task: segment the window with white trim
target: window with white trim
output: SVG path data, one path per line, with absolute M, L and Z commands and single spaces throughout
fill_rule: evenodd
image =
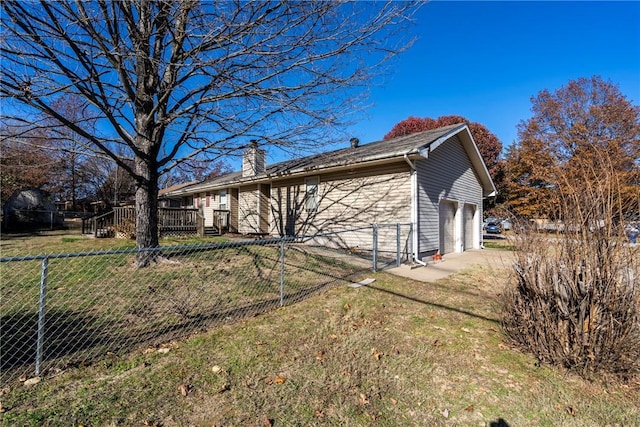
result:
M 219 209 L 222 210 L 227 210 L 227 191 L 225 190 L 220 190 L 219 195 Z
M 319 184 L 319 178 L 317 177 L 305 178 L 305 188 L 306 186 L 305 195 L 305 207 L 306 211 L 311 212 L 316 212 L 318 209 L 319 200 L 318 196 Z

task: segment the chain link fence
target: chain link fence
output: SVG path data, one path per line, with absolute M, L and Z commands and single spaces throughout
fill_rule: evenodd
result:
M 234 241 L 224 243 L 66 254 L 56 254 L 0 258 L 0 387 L 20 379 L 51 375 L 71 367 L 90 363 L 110 355 L 120 355 L 142 347 L 152 347 L 227 322 L 231 322 L 301 300 L 328 287 L 360 280 L 364 274 L 388 265 L 394 266 L 409 258 L 410 225 L 377 226 L 310 236 Z M 135 261 L 141 251 L 155 256 L 157 262 L 146 268 L 136 268 Z

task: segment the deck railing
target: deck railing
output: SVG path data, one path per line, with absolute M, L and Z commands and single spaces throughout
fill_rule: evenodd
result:
M 195 230 L 197 225 L 197 219 L 198 209 L 194 208 L 159 208 L 159 216 L 158 221 L 160 229 L 183 230 Z
M 116 207 L 111 211 L 106 213 L 93 215 L 82 220 L 82 230 L 83 234 L 92 234 L 96 237 L 113 237 L 117 235 L 117 231 L 123 231 L 124 235 L 130 235 L 135 229 L 136 212 L 134 207 Z M 192 208 L 158 208 L 158 227 L 161 235 L 172 234 L 198 234 L 198 209 Z
M 114 230 L 113 231 L 114 223 L 114 211 L 110 211 L 105 213 L 99 213 L 83 219 L 82 222 L 82 234 L 92 234 L 96 237 L 112 237 Z
M 213 210 L 213 224 L 217 231 L 221 233 L 228 230 L 229 224 L 229 220 L 230 210 Z

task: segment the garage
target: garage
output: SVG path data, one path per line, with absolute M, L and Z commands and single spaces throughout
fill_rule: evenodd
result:
M 439 207 L 440 240 L 440 253 L 444 255 L 445 254 L 455 252 L 456 229 L 455 224 L 455 218 L 457 206 L 455 202 L 445 200 L 441 200 Z
M 463 210 L 463 223 L 464 237 L 463 235 L 464 248 L 463 250 L 473 249 L 474 247 L 475 230 L 474 225 L 474 218 L 476 210 L 476 205 L 472 204 L 465 204 Z

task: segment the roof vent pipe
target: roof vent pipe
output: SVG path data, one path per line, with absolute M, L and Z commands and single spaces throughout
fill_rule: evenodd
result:
M 354 137 L 350 139 L 351 148 L 357 148 L 359 144 L 359 139 Z

